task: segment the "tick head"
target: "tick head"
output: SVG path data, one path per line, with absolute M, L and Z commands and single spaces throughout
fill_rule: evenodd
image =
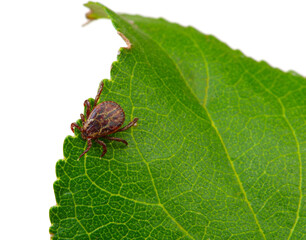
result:
M 88 135 L 85 129 L 84 128 L 81 134 L 82 138 L 86 140 L 88 139 Z
M 84 126 L 84 130 L 82 134 L 82 137 L 85 139 L 92 138 L 96 138 L 98 136 L 101 129 L 100 122 L 96 119 L 91 119 L 87 121 Z

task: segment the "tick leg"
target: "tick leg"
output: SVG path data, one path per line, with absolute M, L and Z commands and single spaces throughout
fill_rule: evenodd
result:
M 103 138 L 110 140 L 121 142 L 127 145 L 128 145 L 128 142 L 127 141 L 120 138 L 115 137 L 111 137 L 105 136 Z
M 87 143 L 88 145 L 86 149 L 79 157 L 79 159 L 86 153 L 89 151 L 92 145 L 92 143 L 91 139 L 88 139 Z
M 83 127 L 85 123 L 85 116 L 82 114 L 80 114 L 80 116 L 82 121 Z
M 138 118 L 135 118 L 134 120 L 124 127 L 118 130 L 117 132 L 125 131 L 126 130 L 136 124 L 138 120 Z
M 106 154 L 107 150 L 106 144 L 102 141 L 97 139 L 94 140 L 103 147 L 103 151 L 101 157 L 101 158 Z
M 96 106 L 102 92 L 104 84 L 103 81 L 102 81 L 99 88 L 98 92 L 96 96 L 93 108 Z
M 84 103 L 84 107 L 86 107 L 86 119 L 88 119 L 88 117 L 91 111 L 91 106 L 89 100 L 85 100 Z
M 74 127 L 75 127 L 80 131 L 82 131 L 80 126 L 78 125 L 76 124 L 78 123 L 72 123 L 71 125 L 71 129 L 74 134 Z

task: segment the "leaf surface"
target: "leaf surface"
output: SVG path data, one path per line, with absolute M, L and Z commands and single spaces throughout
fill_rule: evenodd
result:
M 106 141 L 108 153 L 101 159 L 102 148 L 94 142 L 92 149 L 78 161 L 78 157 L 88 146 L 77 132 L 76 137 L 68 136 L 64 143 L 64 159 L 57 162 L 56 171 L 58 179 L 54 185 L 57 205 L 50 210 L 51 227 L 50 231 L 54 239 L 229 239 L 306 239 L 305 223 L 305 164 L 305 78 L 293 72 L 286 73 L 271 67 L 266 62 L 257 62 L 230 48 L 212 36 L 202 34 L 192 27 L 183 27 L 163 20 L 115 13 L 102 5 L 91 2 L 85 5 L 91 9 L 90 19 L 110 17 L 116 29 L 126 40 L 129 47 L 121 49 L 117 62 L 112 64 L 111 81 L 107 80 L 100 101 L 111 100 L 121 105 L 125 111 L 127 123 L 135 117 L 139 118 L 138 126 L 113 135 L 128 140 L 129 146 L 125 147 L 122 143 Z

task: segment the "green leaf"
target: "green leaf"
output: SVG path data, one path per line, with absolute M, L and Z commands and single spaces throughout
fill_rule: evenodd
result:
M 54 185 L 57 205 L 50 210 L 51 227 L 50 231 L 54 239 L 234 239 L 306 239 L 305 181 L 302 177 L 305 172 L 305 87 L 306 79 L 292 72 L 285 73 L 262 62 L 257 62 L 232 49 L 212 36 L 205 35 L 190 27 L 184 27 L 159 19 L 154 19 L 115 13 L 102 5 L 91 2 L 85 5 L 92 10 L 92 19 L 108 16 L 130 46 L 122 49 L 117 61 L 112 66 L 111 81 L 107 80 L 100 101 L 110 100 L 119 103 L 126 112 L 126 124 L 135 117 L 139 118 L 138 126 L 113 135 L 128 140 L 128 148 L 121 143 L 106 141 L 108 153 L 101 159 L 102 148 L 94 142 L 92 149 L 78 161 L 78 157 L 88 146 L 78 133 L 76 137 L 68 136 L 64 143 L 64 159 L 57 162 L 56 171 L 58 179 Z

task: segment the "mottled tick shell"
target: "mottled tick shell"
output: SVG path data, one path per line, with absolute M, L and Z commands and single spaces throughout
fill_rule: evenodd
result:
M 125 118 L 125 114 L 123 110 L 120 105 L 112 101 L 106 101 L 99 104 L 93 109 L 84 125 L 83 129 L 85 130 L 87 137 L 92 138 L 97 138 L 108 135 L 114 132 L 124 124 Z

